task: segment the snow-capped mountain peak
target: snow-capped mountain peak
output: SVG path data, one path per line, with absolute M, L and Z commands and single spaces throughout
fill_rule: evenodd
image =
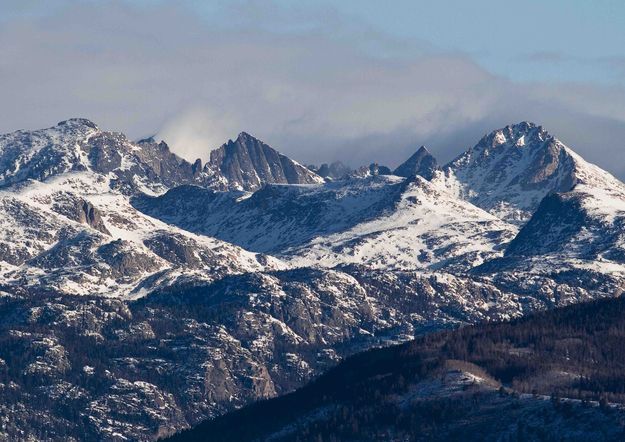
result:
M 76 128 L 87 127 L 93 129 L 99 129 L 97 125 L 89 119 L 76 117 L 59 122 L 56 127 L 71 128 Z
M 87 119 L 70 119 L 59 123 L 55 126 L 47 129 L 28 131 L 22 130 L 0 136 L 0 187 L 28 179 L 35 179 L 42 180 L 54 175 L 74 170 L 86 170 L 90 164 L 86 153 L 82 147 L 92 137 L 100 133 L 96 125 Z
M 188 162 L 171 152 L 166 143 L 147 139 L 134 143 L 121 133 L 102 131 L 92 121 L 82 118 L 73 118 L 61 122 L 50 128 L 32 131 L 19 131 L 0 136 L 0 186 L 7 186 L 31 179 L 41 181 L 69 172 L 90 171 L 100 175 L 110 183 L 111 188 L 120 189 L 127 193 L 133 193 L 137 191 L 164 192 L 167 188 L 181 184 L 196 183 L 210 184 L 212 177 L 202 175 L 200 166 Z
M 510 222 L 521 224 L 527 221 L 544 197 L 553 192 L 565 192 L 571 190 L 576 184 L 581 183 L 603 187 L 610 186 L 621 186 L 620 182 L 603 170 L 587 162 L 542 127 L 530 122 L 521 122 L 494 131 L 483 137 L 478 143 L 445 166 L 441 172 L 436 173 L 433 182 L 443 186 L 456 195 Z
M 525 146 L 534 147 L 548 139 L 553 138 L 543 127 L 531 122 L 524 121 L 519 123 L 510 125 L 492 132 L 484 136 L 473 149 L 479 151 L 497 148 L 506 145 L 512 145 L 517 147 L 521 147 Z

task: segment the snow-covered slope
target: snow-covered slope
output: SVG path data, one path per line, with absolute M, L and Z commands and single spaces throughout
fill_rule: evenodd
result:
M 418 175 L 425 151 L 408 161 L 405 179 L 375 164 L 341 181 L 307 184 L 267 184 L 274 180 L 300 180 L 283 174 L 296 162 L 276 170 L 264 147 L 234 146 L 230 158 L 243 169 L 228 169 L 231 176 L 210 164 L 189 163 L 173 155 L 165 144 L 148 139 L 133 143 L 120 134 L 104 132 L 87 120 L 70 120 L 47 130 L 0 135 L 0 314 L 0 424 L 0 439 L 50 434 L 80 438 L 151 440 L 247 402 L 292 390 L 334 364 L 342 356 L 440 328 L 481 321 L 509 319 L 537 310 L 621 294 L 625 285 L 624 260 L 625 190 L 615 178 L 586 162 L 536 126 L 524 124 L 498 131 L 428 181 Z M 520 222 L 533 215 L 521 230 L 495 214 Z M 259 188 L 252 193 L 241 189 L 249 185 Z M 68 414 L 82 419 L 67 421 Z
M 507 247 L 504 256 L 477 268 L 476 272 L 490 274 L 496 277 L 510 273 L 522 273 L 526 275 L 551 275 L 557 272 L 567 273 L 569 278 L 581 280 L 586 279 L 597 282 L 605 278 L 619 278 L 625 281 L 625 189 L 621 186 L 605 188 L 578 183 L 570 192 L 551 194 L 545 198 L 531 218 Z M 616 289 L 614 294 L 619 294 L 623 289 Z
M 213 280 L 227 274 L 281 267 L 278 260 L 248 252 L 225 242 L 194 234 L 165 224 L 138 212 L 129 204 L 129 196 L 141 192 L 153 194 L 164 192 L 171 186 L 194 182 L 208 185 L 210 177 L 199 170 L 199 164 L 192 165 L 171 153 L 166 144 L 147 139 L 135 144 L 121 134 L 101 131 L 94 123 L 84 119 L 72 119 L 60 123 L 55 127 L 30 132 L 20 131 L 0 136 L 0 281 L 3 285 L 28 290 L 33 287 L 76 294 L 100 294 L 108 296 L 138 296 L 152 288 L 168 284 L 180 279 Z
M 206 182 L 208 178 L 199 173 L 198 168 L 173 154 L 164 143 L 147 142 L 133 143 L 120 133 L 102 131 L 92 121 L 76 118 L 64 121 L 51 128 L 33 131 L 20 131 L 0 136 L 0 186 L 5 186 L 29 179 L 41 181 L 67 172 L 90 171 L 106 176 L 113 187 L 129 194 L 138 190 L 154 192 L 162 192 L 170 186 L 196 182 Z
M 605 187 L 618 186 L 622 184 L 608 173 L 595 166 L 588 163 L 540 126 L 531 123 L 523 122 L 494 131 L 486 136 L 474 147 L 464 153 L 447 165 L 433 178 L 433 182 L 444 187 L 456 195 L 486 210 L 507 221 L 521 224 L 527 221 L 544 197 L 553 192 L 565 192 L 570 190 L 577 184 Z
M 463 271 L 501 254 L 503 246 L 517 234 L 515 227 L 464 201 L 458 199 L 438 188 L 419 175 L 403 181 L 401 192 L 391 208 L 368 220 L 364 220 L 350 228 L 334 234 L 319 236 L 303 246 L 287 250 L 282 255 L 294 265 L 316 265 L 331 266 L 348 263 L 365 264 L 377 269 L 388 269 L 395 268 Z
M 191 231 L 231 242 L 252 251 L 277 254 L 289 248 L 305 244 L 316 236 L 342 231 L 391 209 L 402 193 L 404 179 L 388 176 L 375 176 L 366 178 L 332 182 L 321 185 L 267 185 L 253 193 L 238 192 L 222 193 L 195 186 L 180 186 L 158 197 L 142 196 L 132 200 L 136 207 L 152 216 Z
M 575 234 L 566 238 L 554 231 L 571 222 L 571 210 L 560 209 L 559 222 L 539 222 L 540 218 L 554 219 L 554 215 L 541 206 L 534 221 L 509 245 L 506 255 L 539 255 L 559 247 L 558 256 L 585 260 L 596 267 L 600 259 L 613 261 L 621 253 L 620 212 L 625 186 L 612 176 L 584 160 L 537 125 L 522 123 L 495 131 L 440 171 L 426 149 L 421 149 L 399 168 L 408 178 L 389 175 L 373 175 L 320 184 L 321 178 L 245 133 L 212 154 L 210 164 L 188 163 L 171 153 L 166 144 L 147 139 L 133 144 L 121 134 L 101 131 L 89 120 L 71 119 L 49 129 L 0 135 L 1 206 L 4 230 L 0 235 L 0 261 L 7 280 L 24 285 L 41 284 L 68 292 L 135 293 L 195 272 L 200 279 L 283 264 L 241 249 L 277 255 L 292 265 L 332 267 L 343 264 L 363 264 L 380 269 L 418 269 L 463 272 L 501 255 L 518 230 L 507 221 L 524 222 L 545 197 L 555 192 L 570 192 L 561 198 L 585 202 L 577 209 L 596 215 L 583 215 Z M 263 186 L 254 192 L 213 190 Z M 315 183 L 311 184 L 269 184 L 273 181 Z M 434 174 L 430 183 L 419 174 Z M 587 245 L 592 230 L 592 247 Z
M 24 287 L 35 286 L 76 294 L 100 294 L 108 296 L 137 296 L 156 286 L 166 285 L 178 279 L 213 280 L 227 274 L 281 267 L 278 260 L 246 251 L 225 242 L 194 234 L 153 219 L 135 210 L 130 204 L 126 196 L 112 187 L 103 176 L 92 171 L 67 173 L 44 181 L 29 181 L 0 190 L 0 259 L 3 263 L 3 280 L 6 285 Z
M 188 230 L 229 241 L 253 251 L 275 254 L 295 265 L 309 265 L 332 266 L 349 263 L 367 264 L 377 268 L 443 268 L 465 270 L 499 254 L 503 247 L 516 233 L 516 228 L 436 187 L 421 177 L 405 178 L 381 175 L 335 182 L 314 186 L 267 186 L 251 195 L 232 194 L 226 195 L 191 186 L 174 189 L 162 196 L 141 198 L 134 201 L 136 206 L 150 215 Z

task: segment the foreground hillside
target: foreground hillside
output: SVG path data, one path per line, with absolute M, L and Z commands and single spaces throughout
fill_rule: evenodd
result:
M 257 400 L 291 392 L 338 363 L 342 358 L 374 346 L 403 341 L 433 329 L 521 315 L 516 298 L 485 285 L 447 275 L 421 275 L 417 273 L 380 273 L 364 269 L 328 270 L 300 269 L 279 272 L 232 275 L 207 285 L 177 285 L 130 302 L 121 299 L 36 292 L 0 293 L 0 440 L 53 440 L 57 441 L 110 440 L 153 440 Z
M 283 397 L 258 403 L 208 422 L 171 438 L 171 442 L 273 440 L 398 440 L 622 440 L 625 436 L 625 355 L 622 344 L 625 334 L 625 299 L 611 299 L 554 310 L 510 322 L 475 326 L 428 335 L 406 344 L 390 348 L 373 350 L 354 356 L 302 389 Z

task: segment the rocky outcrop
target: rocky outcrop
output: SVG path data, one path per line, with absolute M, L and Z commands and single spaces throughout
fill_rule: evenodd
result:
M 426 179 L 431 180 L 435 171 L 439 169 L 438 165 L 436 160 L 424 146 L 421 146 L 412 156 L 393 171 L 393 174 L 405 177 L 411 177 L 417 175 L 421 176 Z
M 329 164 L 325 163 L 321 164 L 321 166 L 317 167 L 313 165 L 307 167 L 320 176 L 327 179 L 337 180 L 345 178 L 353 172 L 351 168 L 348 167 L 338 160 L 334 162 Z
M 392 174 L 391 170 L 387 167 L 376 163 L 372 163 L 368 166 L 362 166 L 357 169 L 350 174 L 351 177 L 359 178 L 363 178 L 371 176 L 386 175 L 390 175 Z
M 157 142 L 153 137 L 137 141 L 137 145 L 141 147 L 135 154 L 142 162 L 149 166 L 160 179 L 168 186 L 178 185 L 184 183 L 202 183 L 204 178 L 202 176 L 202 163 L 201 159 L 197 159 L 194 163 L 190 163 L 171 152 L 169 146 L 163 141 Z
M 100 212 L 95 206 L 84 198 L 78 197 L 70 192 L 64 192 L 62 191 L 55 194 L 52 204 L 53 211 L 66 217 L 71 220 L 87 225 L 96 230 L 106 235 L 110 235 Z
M 93 206 L 89 201 L 83 201 L 77 205 L 76 210 L 76 214 L 78 222 L 84 223 L 106 235 L 110 235 L 110 233 L 107 229 L 102 218 L 100 213 L 98 209 Z
M 230 140 L 218 149 L 211 152 L 209 162 L 205 168 L 212 169 L 219 172 L 225 177 L 231 188 L 252 191 L 258 189 L 264 184 L 276 183 L 281 184 L 310 184 L 323 183 L 323 179 L 312 171 L 281 154 L 266 144 L 243 131 L 234 141 Z

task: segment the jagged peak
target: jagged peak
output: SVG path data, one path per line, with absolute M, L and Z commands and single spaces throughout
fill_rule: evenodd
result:
M 517 123 L 508 125 L 502 128 L 497 129 L 485 135 L 474 148 L 478 150 L 496 148 L 505 145 L 513 145 L 517 147 L 540 145 L 546 141 L 556 139 L 552 135 L 547 132 L 543 127 L 532 122 L 524 121 Z
M 98 127 L 95 123 L 88 119 L 84 118 L 71 118 L 66 120 L 62 121 L 57 124 L 57 127 L 88 127 L 94 129 L 98 129 Z
M 228 146 L 237 145 L 235 144 L 243 145 L 254 144 L 259 143 L 266 146 L 272 148 L 270 149 L 276 150 L 269 146 L 261 140 L 245 131 L 241 131 L 235 139 L 230 138 L 219 148 L 222 149 Z
M 244 131 L 243 131 L 238 134 L 236 141 L 244 142 L 251 141 L 256 141 L 261 142 L 259 139 Z
M 428 150 L 426 146 L 422 145 L 421 145 L 409 158 L 404 164 L 408 162 L 417 160 L 428 157 L 434 158 L 434 157 L 430 151 Z
M 512 129 L 516 131 L 528 131 L 538 127 L 542 127 L 533 122 L 529 121 L 521 121 L 521 122 L 513 124 L 507 125 L 506 128 L 508 128 Z
M 423 144 L 417 151 L 393 171 L 395 175 L 407 177 L 415 175 L 420 175 L 428 179 L 432 178 L 434 171 L 438 169 L 438 165 L 435 158 Z
M 525 121 L 495 130 L 483 137 L 478 144 L 464 152 L 444 168 L 444 173 L 436 177 L 458 196 L 510 222 L 521 224 L 528 220 L 545 196 L 554 192 L 568 192 L 577 184 L 585 184 L 595 188 L 622 188 L 622 184 L 607 172 L 586 161 L 539 125 Z
M 219 148 L 210 152 L 209 160 L 205 168 L 216 171 L 223 176 L 231 188 L 254 191 L 258 189 L 264 184 L 268 183 L 287 184 L 316 184 L 324 182 L 323 178 L 313 172 L 267 144 L 246 132 L 240 132 L 236 140 L 230 139 Z
M 152 135 L 147 137 L 139 139 L 140 140 L 135 141 L 136 144 L 147 144 L 158 143 L 156 140 L 155 135 Z
M 245 149 L 249 149 L 253 145 L 259 145 L 263 147 L 263 149 L 268 149 L 274 152 L 279 155 L 283 156 L 279 151 L 258 138 L 248 133 L 249 132 L 241 131 L 235 139 L 229 139 L 224 143 L 219 148 L 212 151 L 211 152 L 210 156 L 216 158 L 220 156 L 219 152 L 225 150 L 230 152 L 233 147 L 240 146 Z M 294 161 L 290 159 L 290 157 L 289 160 Z

